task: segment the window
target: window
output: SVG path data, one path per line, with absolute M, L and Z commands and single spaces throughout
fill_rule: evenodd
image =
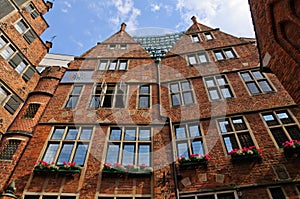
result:
M 31 15 L 33 19 L 37 18 L 40 14 L 39 12 L 31 2 L 26 8 L 26 9 Z
M 34 118 L 36 113 L 38 110 L 40 106 L 40 104 L 32 104 L 34 103 L 30 104 L 29 105 L 26 112 L 23 117 L 23 118 L 27 118 L 30 119 Z
M 105 84 L 107 83 L 103 83 L 101 84 L 97 84 L 94 89 L 94 92 L 92 96 L 90 104 L 90 108 L 97 108 L 101 107 L 110 108 L 124 108 L 126 103 L 127 87 L 125 84 L 119 84 L 113 83 Z
M 181 199 L 237 199 L 238 197 L 236 193 L 237 192 L 223 192 L 219 193 L 206 193 L 204 194 L 184 196 L 180 196 Z
M 189 55 L 188 56 L 188 61 L 189 65 L 195 65 L 209 62 L 208 56 L 207 56 L 206 52 L 198 52 L 200 53 Z
M 241 116 L 237 116 L 239 117 L 234 117 L 222 119 L 217 120 L 217 121 L 219 128 L 219 132 L 221 133 L 223 141 L 227 151 L 228 152 L 234 149 L 241 149 L 239 148 L 254 146 L 254 143 L 251 136 L 248 128 L 243 117 Z
M 176 106 L 192 104 L 194 103 L 193 93 L 191 85 L 189 81 L 183 81 L 181 82 L 175 83 L 171 83 L 169 86 L 170 94 L 171 96 L 172 106 Z
M 26 195 L 25 194 L 24 199 L 76 199 L 76 196 L 72 196 L 68 195 L 66 196 L 60 195 L 62 196 L 46 195 Z
M 114 164 L 115 163 L 119 163 L 125 166 L 129 165 L 127 164 L 138 166 L 144 164 L 147 166 L 151 166 L 151 129 L 144 127 L 126 127 L 122 128 L 112 127 L 110 130 L 108 147 L 106 157 L 106 162 Z
M 68 98 L 67 105 L 66 103 L 66 108 L 75 108 L 77 104 L 79 98 L 83 87 L 82 85 L 74 85 L 71 93 Z
M 0 83 L 0 105 L 4 106 L 4 107 L 10 114 L 14 114 L 15 112 L 18 108 L 21 103 L 21 102 L 20 98 L 19 98 L 6 88 Z
M 270 85 L 267 79 L 264 74 L 257 70 L 255 70 L 253 71 L 241 72 L 240 74 L 248 89 L 251 94 L 255 94 L 266 93 L 274 91 L 274 90 Z
M 284 199 L 286 198 L 284 193 L 281 187 L 271 187 L 273 188 L 269 188 L 269 191 L 271 195 L 272 199 Z
M 123 50 L 127 49 L 127 44 L 120 44 L 120 49 Z
M 16 29 L 23 37 L 28 43 L 29 44 L 31 44 L 36 37 L 37 37 L 33 30 L 27 25 L 23 19 L 20 20 L 14 25 Z
M 128 66 L 128 60 L 100 60 L 99 67 L 98 65 L 98 70 L 126 70 Z
M 215 56 L 218 61 L 228 59 L 236 58 L 237 56 L 232 48 L 229 48 L 225 49 L 215 50 L 213 51 Z
M 121 197 L 115 196 L 107 196 L 107 194 L 104 195 L 106 196 L 99 196 L 98 199 L 152 199 L 152 197 L 148 195 L 147 197 L 145 196 L 134 196 L 130 197 L 126 196 L 119 196 Z
M 140 85 L 139 92 L 139 108 L 150 108 L 150 85 L 142 85 L 141 87 Z
M 263 119 L 268 127 L 273 137 L 276 142 L 278 147 L 283 147 L 283 145 L 282 145 L 285 141 L 292 140 L 300 140 L 300 132 L 299 127 L 291 115 L 287 110 L 278 110 L 280 111 L 275 111 L 264 113 L 262 115 Z
M 217 100 L 222 99 L 233 98 L 233 95 L 231 89 L 225 76 L 223 75 L 219 76 L 209 77 L 204 78 L 205 84 L 207 88 L 208 93 L 211 100 Z
M 194 154 L 205 155 L 203 143 L 203 138 L 202 134 L 200 130 L 200 126 L 197 124 L 186 124 L 182 125 L 174 125 L 176 142 L 177 152 L 177 156 L 180 157 L 190 157 L 191 154 Z
M 20 140 L 10 139 L 4 147 L 0 153 L 0 160 L 11 160 L 16 151 L 18 147 L 21 142 Z
M 92 135 L 93 129 L 89 127 L 81 127 L 77 128 L 73 127 L 55 127 L 48 141 L 46 149 L 42 159 L 47 162 L 54 162 L 58 165 L 63 165 L 63 162 L 76 162 L 77 165 L 82 166 L 84 165 L 86 158 L 90 140 Z
M 199 42 L 200 40 L 199 35 L 197 34 L 195 35 L 191 35 L 193 43 L 194 42 Z
M 110 44 L 109 46 L 109 50 L 110 49 L 112 50 L 116 48 L 116 44 Z
M 34 74 L 35 73 L 35 69 L 31 66 L 29 64 L 24 58 L 20 52 L 16 51 L 16 50 L 4 36 L 0 34 L 0 54 L 15 70 L 18 74 L 22 75 L 22 77 L 26 82 L 30 80 Z
M 0 105 L 6 102 L 6 100 L 9 96 L 10 94 L 5 88 L 5 87 L 0 84 Z
M 205 34 L 204 32 L 205 39 L 208 40 L 213 40 L 213 37 L 211 33 L 210 32 L 206 32 Z

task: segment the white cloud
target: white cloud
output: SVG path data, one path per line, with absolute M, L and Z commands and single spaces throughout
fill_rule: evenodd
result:
M 152 3 L 154 4 L 149 5 L 151 6 L 151 11 L 154 12 L 161 10 L 160 9 L 160 5 L 156 4 Z
M 215 28 L 219 27 L 221 30 L 237 36 L 249 36 L 254 37 L 253 27 L 252 27 L 250 11 L 249 6 L 247 1 L 243 0 L 232 0 L 228 1 L 218 0 L 205 0 L 207 1 L 191 0 L 187 1 L 183 0 L 177 0 L 176 10 L 178 10 L 181 16 L 182 22 L 177 25 L 177 28 L 185 29 L 191 25 L 191 21 L 190 18 L 195 15 L 198 19 L 198 23 L 199 22 L 212 27 Z
M 64 13 L 68 13 L 68 10 L 66 9 L 62 9 L 60 10 Z
M 72 6 L 69 2 L 65 1 L 63 2 L 65 5 L 66 6 L 69 8 L 73 7 Z

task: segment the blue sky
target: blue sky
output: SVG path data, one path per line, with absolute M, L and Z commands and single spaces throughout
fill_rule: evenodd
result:
M 249 6 L 246 0 L 165 0 L 161 1 L 157 0 L 52 0 L 54 4 L 52 9 L 44 16 L 50 26 L 41 37 L 44 41 L 53 39 L 53 47 L 50 51 L 50 53 L 66 54 L 71 55 L 80 55 L 92 47 L 96 45 L 97 42 L 101 42 L 119 30 L 121 22 L 125 22 L 127 25 L 126 31 L 133 35 L 143 32 L 152 32 L 148 34 L 153 34 L 185 31 L 192 24 L 191 17 L 196 16 L 199 23 L 215 28 L 220 28 L 220 30 L 238 37 L 254 37 L 254 33 Z

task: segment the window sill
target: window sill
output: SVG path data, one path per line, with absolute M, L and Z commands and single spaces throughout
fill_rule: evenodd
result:
M 33 171 L 35 172 L 42 173 L 59 173 L 72 174 L 79 173 L 82 171 L 79 169 L 66 169 L 60 168 L 57 170 L 58 169 L 53 169 L 43 168 L 35 167 Z
M 184 168 L 192 166 L 199 166 L 197 165 L 207 166 L 208 162 L 207 160 L 201 160 L 199 161 L 192 161 L 179 163 L 180 168 Z
M 131 170 L 127 171 L 127 170 L 125 171 L 113 169 L 104 169 L 103 168 L 102 173 L 107 174 L 119 174 L 123 175 L 121 174 L 128 175 L 151 175 L 152 173 L 152 171 L 144 170 L 135 170 L 129 171 Z

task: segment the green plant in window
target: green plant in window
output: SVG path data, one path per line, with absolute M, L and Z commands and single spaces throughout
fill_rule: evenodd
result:
M 283 147 L 284 153 L 287 158 L 296 157 L 300 157 L 300 140 L 289 140 L 291 141 L 287 141 L 283 143 Z
M 54 162 L 50 163 L 47 162 L 42 160 L 40 160 L 36 162 L 34 168 L 35 171 L 40 171 L 51 172 L 55 172 L 59 170 L 59 167 L 57 166 L 56 165 Z
M 260 159 L 262 156 L 262 151 L 261 149 L 254 146 L 250 146 L 252 147 L 245 147 L 241 149 L 234 149 L 227 153 L 230 155 L 231 155 L 231 159 L 232 161 L 245 160 Z

